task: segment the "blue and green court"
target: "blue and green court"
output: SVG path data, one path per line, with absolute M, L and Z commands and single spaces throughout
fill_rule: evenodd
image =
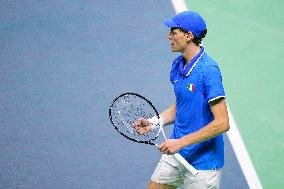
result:
M 51 0 L 47 1 L 26 0 L 20 1 L 11 0 L 0 2 L 0 164 L 0 188 L 11 189 L 17 188 L 26 189 L 72 188 L 76 189 L 103 188 L 116 189 L 129 188 L 144 189 L 161 154 L 151 146 L 135 144 L 122 138 L 112 127 L 108 118 L 108 107 L 115 96 L 128 91 L 139 93 L 149 98 L 160 111 L 169 106 L 175 99 L 169 79 L 170 62 L 178 55 L 171 53 L 167 37 L 168 29 L 162 23 L 162 19 L 174 16 L 177 11 L 186 9 L 198 11 L 205 18 L 208 28 L 208 33 L 204 41 L 205 50 L 220 64 L 231 116 L 231 130 L 225 136 L 225 166 L 223 171 L 222 188 L 239 189 L 254 188 L 277 189 L 283 188 L 284 128 L 283 98 L 284 90 L 283 78 L 284 26 L 284 3 L 278 0 L 264 1 L 249 0 L 245 1 L 219 0 L 156 1 L 148 0 L 129 1 L 125 0 L 119 1 L 110 0 L 100 1 Z

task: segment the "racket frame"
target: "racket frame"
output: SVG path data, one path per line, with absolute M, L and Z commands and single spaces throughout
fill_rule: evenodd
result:
M 131 92 L 127 92 L 125 93 L 124 93 L 115 98 L 110 106 L 109 111 L 109 117 L 111 122 L 114 127 L 121 135 L 130 140 L 138 143 L 142 143 L 147 144 L 154 145 L 158 147 L 159 147 L 159 145 L 154 143 L 154 141 L 159 135 L 162 131 L 162 134 L 165 140 L 167 140 L 166 136 L 163 129 L 163 127 L 161 124 L 159 130 L 156 136 L 150 140 L 146 141 L 141 141 L 130 137 L 125 134 L 115 125 L 111 111 L 113 107 L 115 102 L 120 98 L 127 95 L 133 95 L 143 99 L 144 100 L 152 107 L 155 113 L 159 120 L 160 117 L 158 112 L 152 103 L 147 99 L 143 96 L 136 93 Z M 175 153 L 174 155 L 173 153 L 174 158 L 186 168 L 191 174 L 196 175 L 198 174 L 198 170 L 197 170 L 184 159 L 179 153 Z
M 162 128 L 160 124 L 160 126 L 159 130 L 154 138 L 153 138 L 149 140 L 144 141 L 138 140 L 134 138 L 132 138 L 128 136 L 121 131 L 120 130 L 115 124 L 113 120 L 112 111 L 111 111 L 113 107 L 115 102 L 120 98 L 127 95 L 131 95 L 136 96 L 143 99 L 144 100 L 152 107 L 155 113 L 159 120 L 160 117 L 159 114 L 157 110 L 151 102 L 143 96 L 136 93 L 131 92 L 127 92 L 120 95 L 115 98 L 110 106 L 109 111 L 109 117 L 111 122 L 114 127 L 121 135 L 130 140 L 139 143 L 149 144 L 152 145 L 156 145 L 153 141 L 158 138 L 158 137 L 160 133 Z

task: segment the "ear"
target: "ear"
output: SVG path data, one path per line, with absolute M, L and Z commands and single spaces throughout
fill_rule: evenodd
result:
M 186 35 L 187 41 L 191 41 L 194 37 L 194 36 L 192 32 L 188 32 Z

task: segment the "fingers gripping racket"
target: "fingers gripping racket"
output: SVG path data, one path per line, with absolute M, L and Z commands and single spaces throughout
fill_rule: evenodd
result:
M 158 144 L 153 143 L 158 137 L 161 133 L 166 141 L 167 139 L 163 129 L 162 125 L 159 125 L 157 130 L 152 129 L 143 134 L 135 129 L 133 127 L 133 123 L 138 120 L 142 118 L 149 119 L 155 116 L 160 119 L 158 112 L 151 102 L 144 97 L 138 94 L 134 93 L 124 93 L 114 99 L 109 109 L 109 117 L 111 122 L 114 127 L 121 135 L 130 140 L 134 142 L 141 143 L 158 146 Z M 175 153 L 173 155 L 177 161 L 178 161 L 190 172 L 195 175 L 199 172 L 192 166 L 179 154 Z

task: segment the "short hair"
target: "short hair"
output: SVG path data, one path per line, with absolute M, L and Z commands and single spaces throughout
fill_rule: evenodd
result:
M 194 36 L 193 41 L 196 45 L 200 45 L 202 41 L 203 37 L 204 39 L 207 33 L 207 29 L 206 29 L 204 30 L 203 30 L 200 37 L 198 37 L 193 34 Z M 178 29 L 182 32 L 186 33 L 190 32 L 180 27 L 174 27 L 170 29 L 173 29 L 171 30 Z
M 203 30 L 200 37 L 198 37 L 194 36 L 193 41 L 196 45 L 200 45 L 202 41 L 203 37 L 204 39 L 207 33 L 207 29 L 206 29 L 204 30 Z

